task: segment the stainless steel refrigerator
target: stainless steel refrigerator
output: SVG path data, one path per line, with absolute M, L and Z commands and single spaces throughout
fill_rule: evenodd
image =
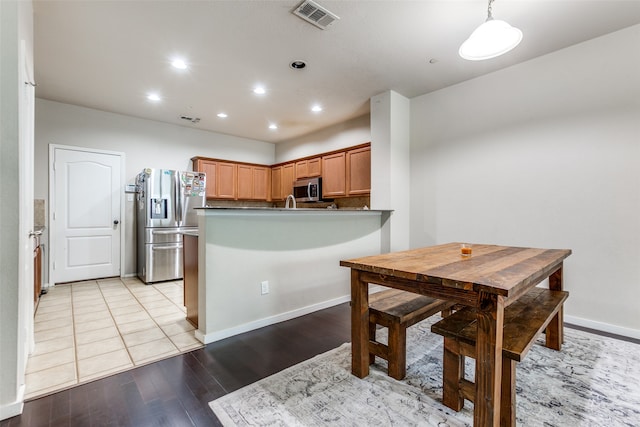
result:
M 183 231 L 197 231 L 198 220 L 194 208 L 206 206 L 206 177 L 204 173 L 196 172 L 146 168 L 136 177 L 137 199 L 136 203 L 137 231 L 137 269 L 139 278 L 148 283 L 179 279 L 183 277 L 182 251 Z

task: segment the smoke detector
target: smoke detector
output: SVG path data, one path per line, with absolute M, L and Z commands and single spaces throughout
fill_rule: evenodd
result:
M 292 13 L 323 30 L 325 29 L 336 20 L 340 19 L 339 17 L 318 4 L 311 0 L 305 0 L 294 9 Z

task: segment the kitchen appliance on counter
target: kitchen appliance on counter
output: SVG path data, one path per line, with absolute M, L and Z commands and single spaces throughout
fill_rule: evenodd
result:
M 322 200 L 322 187 L 321 189 L 322 179 L 319 177 L 315 178 L 312 178 L 296 180 L 293 185 L 293 195 L 297 203 L 298 202 L 316 202 Z
M 137 201 L 136 206 L 137 240 L 137 276 L 146 283 L 180 279 L 183 277 L 182 249 L 184 232 L 197 231 L 197 215 L 193 208 L 206 206 L 206 174 L 198 172 L 145 168 L 136 178 Z

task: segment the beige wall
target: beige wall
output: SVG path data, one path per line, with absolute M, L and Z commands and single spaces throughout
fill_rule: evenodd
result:
M 285 162 L 291 160 L 353 146 L 371 141 L 371 135 L 370 116 L 369 114 L 343 122 L 292 140 L 283 142 L 276 144 L 276 163 Z
M 637 310 L 640 297 L 640 246 L 635 242 L 640 234 L 640 94 L 640 24 L 458 85 L 411 99 L 411 243 L 413 247 L 453 241 L 479 242 L 534 247 L 569 248 L 574 251 L 565 264 L 565 284 L 571 295 L 566 304 L 566 321 L 640 338 L 640 317 Z
M 319 209 L 312 212 L 299 210 L 257 211 L 207 210 L 200 217 L 199 259 L 207 260 L 200 267 L 199 311 L 199 337 L 206 343 L 282 321 L 350 300 L 350 269 L 340 266 L 340 260 L 378 254 L 385 250 L 381 227 L 388 217 L 387 213 L 368 211 L 348 211 Z M 270 294 L 261 295 L 261 281 L 269 281 Z
M 121 152 L 125 154 L 125 184 L 133 184 L 136 175 L 145 167 L 184 170 L 191 170 L 190 159 L 195 156 L 205 156 L 240 161 L 267 164 L 275 163 L 275 149 L 274 144 L 136 118 L 40 99 L 36 100 L 35 159 L 35 198 L 44 200 L 48 211 L 49 144 L 55 144 Z M 125 199 L 125 219 L 122 225 L 129 235 L 124 241 L 125 263 L 122 267 L 125 275 L 134 275 L 136 271 L 135 241 L 133 237 L 134 203 Z M 44 242 L 48 244 L 46 232 Z

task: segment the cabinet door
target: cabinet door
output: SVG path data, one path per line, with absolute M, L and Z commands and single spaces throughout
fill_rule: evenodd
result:
M 216 176 L 217 168 L 217 163 L 215 162 L 203 160 L 196 160 L 194 166 L 194 170 L 200 172 L 204 172 L 206 175 L 206 198 L 215 198 L 217 195 L 217 190 L 216 186 L 217 182 Z
M 236 199 L 237 195 L 237 165 L 232 163 L 218 162 L 217 167 L 217 197 L 221 199 Z
M 307 173 L 308 177 L 318 177 L 322 175 L 321 160 L 320 156 L 319 158 L 309 159 L 307 161 Z
M 282 191 L 282 166 L 278 166 L 271 169 L 271 200 L 283 200 Z
M 258 200 L 268 200 L 269 176 L 269 168 L 265 167 L 253 167 L 252 170 L 253 182 L 252 195 L 253 199 Z
M 253 167 L 248 165 L 237 165 L 237 198 L 241 200 L 249 200 L 253 199 L 253 192 L 254 182 Z
M 347 195 L 352 196 L 370 194 L 371 186 L 371 164 L 370 147 L 365 147 L 347 152 Z
M 346 157 L 345 152 L 341 152 L 322 157 L 322 189 L 323 197 L 335 197 L 346 196 L 346 165 L 345 161 Z
M 308 171 L 308 167 L 307 160 L 303 160 L 295 163 L 295 179 L 307 178 L 309 176 Z
M 294 163 L 290 163 L 292 164 L 287 164 L 282 166 L 282 188 L 281 192 L 283 200 L 287 196 L 293 192 L 293 184 L 295 177 Z

